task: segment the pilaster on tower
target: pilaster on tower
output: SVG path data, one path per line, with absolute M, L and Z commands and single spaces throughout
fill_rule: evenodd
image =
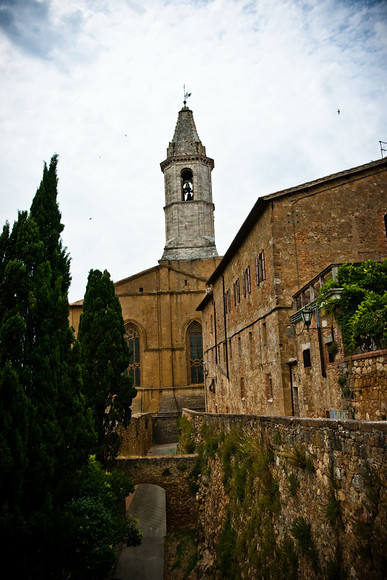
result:
M 185 104 L 179 113 L 173 138 L 167 149 L 167 157 L 161 164 L 161 169 L 164 175 L 165 193 L 165 220 L 166 242 L 163 255 L 160 261 L 169 260 L 188 260 L 214 257 L 218 256 L 215 244 L 214 223 L 214 207 L 212 196 L 211 172 L 214 166 L 214 160 L 206 156 L 206 151 L 197 133 L 192 111 Z

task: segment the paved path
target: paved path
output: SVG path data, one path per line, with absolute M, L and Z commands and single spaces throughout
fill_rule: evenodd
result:
M 139 519 L 139 526 L 143 534 L 141 546 L 135 547 L 123 547 L 119 559 L 113 579 L 118 580 L 162 580 L 164 576 L 164 537 L 166 533 L 165 500 L 165 491 L 160 487 L 149 484 L 140 484 L 137 489 L 132 501 L 129 511 L 135 518 Z
M 123 547 L 114 573 L 113 580 L 164 580 L 164 538 L 166 529 L 165 490 L 158 486 L 149 484 L 139 484 L 137 488 L 129 508 L 129 513 L 139 520 L 139 526 L 143 534 L 141 546 L 135 547 Z M 148 455 L 168 455 L 176 453 L 176 443 L 163 446 L 153 446 Z

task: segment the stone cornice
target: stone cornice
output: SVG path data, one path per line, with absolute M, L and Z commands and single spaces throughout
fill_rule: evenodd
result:
M 193 199 L 195 200 L 185 201 L 180 200 L 178 201 L 174 201 L 164 206 L 164 210 L 174 205 L 181 205 L 186 204 L 184 205 L 193 204 L 191 205 L 199 204 L 203 204 L 211 206 L 215 209 L 215 206 L 213 202 L 205 201 L 207 200 L 197 199 Z
M 199 154 L 195 155 L 176 155 L 168 157 L 168 158 L 159 164 L 163 173 L 166 168 L 172 164 L 177 164 L 175 163 L 182 164 L 197 161 L 201 162 L 203 164 L 211 167 L 211 171 L 214 167 L 214 160 L 206 156 Z

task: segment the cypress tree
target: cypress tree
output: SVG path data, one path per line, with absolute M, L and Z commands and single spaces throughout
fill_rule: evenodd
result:
M 0 517 L 0 529 L 2 545 L 10 555 L 13 547 L 26 531 L 25 500 L 28 481 L 26 474 L 30 456 L 29 428 L 32 409 L 30 400 L 25 387 L 30 377 L 30 368 L 26 350 L 26 338 L 28 311 L 32 306 L 31 277 L 43 255 L 43 245 L 40 241 L 36 225 L 28 217 L 27 212 L 19 212 L 19 216 L 12 229 L 6 224 L 0 237 L 0 494 L 1 498 Z
M 50 551 L 55 557 L 54 542 L 57 531 L 56 514 L 68 497 L 66 484 L 89 455 L 93 441 L 93 431 L 85 409 L 81 388 L 80 366 L 77 362 L 77 350 L 72 349 L 74 338 L 68 322 L 69 307 L 67 295 L 70 283 L 69 257 L 62 245 L 60 237 L 63 227 L 57 201 L 57 156 L 53 155 L 49 166 L 44 165 L 43 177 L 32 204 L 30 214 L 21 211 L 11 231 L 7 223 L 0 238 L 0 462 L 0 489 L 3 505 L 0 511 L 0 524 L 2 533 L 7 534 L 7 524 L 14 530 L 14 537 L 23 542 L 23 551 L 28 577 L 44 578 L 55 565 L 50 559 Z M 20 570 L 24 566 L 19 558 Z
M 131 385 L 131 380 L 126 372 L 129 362 L 129 349 L 124 336 L 125 331 L 120 303 L 114 291 L 114 285 L 107 271 L 91 270 L 89 274 L 82 313 L 79 326 L 78 339 L 81 348 L 83 391 L 87 405 L 92 411 L 97 437 L 97 445 L 96 454 L 98 459 L 102 461 L 115 457 L 118 452 L 120 443 L 119 428 L 127 426 L 130 420 L 131 412 L 130 406 L 136 391 Z

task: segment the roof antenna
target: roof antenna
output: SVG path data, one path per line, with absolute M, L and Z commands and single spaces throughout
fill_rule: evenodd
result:
M 384 152 L 386 152 L 387 150 L 387 142 L 379 141 L 381 154 L 381 157 L 384 158 Z
M 187 100 L 191 95 L 193 93 L 190 93 L 186 92 L 185 87 L 185 83 L 183 86 L 184 98 L 184 99 L 183 103 L 185 107 L 186 105 Z

